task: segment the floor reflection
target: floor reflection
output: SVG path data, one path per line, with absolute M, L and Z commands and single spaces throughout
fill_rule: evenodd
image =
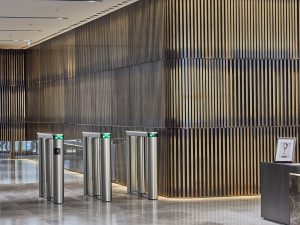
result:
M 28 160 L 0 160 L 1 169 L 0 172 L 0 225 L 13 225 L 20 224 L 24 225 L 47 224 L 75 225 L 92 224 L 101 224 L 105 225 L 112 224 L 178 224 L 182 225 L 189 224 L 211 225 L 226 224 L 274 224 L 264 220 L 260 216 L 260 197 L 204 199 L 199 200 L 177 200 L 164 198 L 160 197 L 158 201 L 151 201 L 144 199 L 139 199 L 135 196 L 130 197 L 126 195 L 126 187 L 113 184 L 113 202 L 109 203 L 103 203 L 95 199 L 82 196 L 83 192 L 82 175 L 65 171 L 65 204 L 61 206 L 54 205 L 38 197 L 38 166 L 36 162 Z
M 0 184 L 18 184 L 37 183 L 38 181 L 38 167 L 36 163 L 35 162 L 31 162 L 28 160 L 1 160 L 0 167 Z
M 25 159 L 20 159 L 16 160 L 0 160 L 0 184 L 25 184 L 38 183 L 38 164 L 35 160 Z M 83 175 L 66 170 L 65 171 L 65 182 L 77 182 L 82 183 L 83 177 Z

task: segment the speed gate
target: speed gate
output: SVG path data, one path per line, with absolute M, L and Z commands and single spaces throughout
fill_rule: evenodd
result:
M 157 200 L 158 196 L 157 177 L 157 132 L 130 131 L 126 131 L 127 147 L 127 194 L 136 194 L 141 197 L 146 197 L 151 200 Z
M 111 168 L 111 133 L 101 133 L 83 132 L 83 137 L 84 149 L 83 153 L 84 169 L 84 195 L 93 196 L 101 198 L 103 202 L 110 202 L 112 199 L 112 191 Z

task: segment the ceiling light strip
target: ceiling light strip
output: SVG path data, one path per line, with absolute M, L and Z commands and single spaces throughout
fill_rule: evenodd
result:
M 41 32 L 44 30 L 21 30 L 15 29 L 17 30 L 9 29 L 5 30 L 7 29 L 0 29 L 0 32 Z
M 0 19 L 69 19 L 66 17 L 34 17 L 30 16 L 32 17 L 26 16 L 0 16 Z

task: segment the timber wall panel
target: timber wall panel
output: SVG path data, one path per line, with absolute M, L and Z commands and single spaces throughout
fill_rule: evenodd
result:
M 273 161 L 277 136 L 299 136 L 299 108 L 300 24 L 298 18 L 300 7 L 299 1 L 293 0 L 214 0 L 142 0 L 129 6 L 53 39 L 33 47 L 26 51 L 26 89 L 26 135 L 28 139 L 35 138 L 37 131 L 53 131 L 65 133 L 67 138 L 81 138 L 81 131 L 108 130 L 116 137 L 124 137 L 125 130 L 132 129 L 155 130 L 160 131 L 159 154 L 159 194 L 171 197 L 189 197 L 251 195 L 259 193 L 259 162 L 264 161 Z M 299 145 L 297 145 L 297 161 L 299 161 Z
M 235 58 L 239 59 L 243 58 L 274 59 L 299 59 L 300 53 L 299 47 L 300 43 L 299 31 L 300 27 L 299 18 L 300 2 L 296 0 L 266 0 L 268 1 L 256 0 L 251 1 L 245 0 L 217 0 L 213 1 L 205 0 L 167 0 L 166 13 L 166 22 L 169 30 L 166 34 L 166 58 Z
M 169 160 L 171 165 L 166 173 L 170 175 L 170 179 L 166 180 L 168 188 L 165 195 L 177 197 L 251 195 L 259 193 L 259 162 L 264 161 L 273 161 L 275 152 L 277 136 L 291 136 L 299 138 L 299 84 L 300 80 L 299 61 L 299 1 L 291 0 L 270 0 L 266 1 L 256 0 L 251 1 L 245 0 L 166 0 L 165 23 L 166 30 L 165 39 L 165 70 L 167 89 L 166 128 L 170 149 Z M 296 157 L 299 162 L 299 145 L 297 145 Z
M 0 50 L 0 141 L 25 140 L 25 126 L 24 122 L 25 118 L 25 86 L 24 63 L 24 51 L 20 50 Z
M 164 1 L 149 0 L 140 1 L 66 33 L 26 50 L 26 139 L 36 139 L 36 132 L 63 132 L 67 139 L 82 138 L 82 131 L 103 131 L 112 132 L 113 138 L 124 138 L 126 130 L 140 130 L 159 131 L 162 138 L 165 128 L 165 102 L 166 98 L 164 76 L 163 77 L 164 65 L 163 58 L 164 28 Z M 159 162 L 161 169 L 165 164 L 165 147 L 161 147 Z M 165 174 L 160 173 L 160 186 L 164 185 Z M 159 146 L 168 142 L 160 141 Z

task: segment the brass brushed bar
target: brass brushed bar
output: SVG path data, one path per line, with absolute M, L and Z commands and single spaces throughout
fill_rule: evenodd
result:
M 294 60 L 294 76 L 295 86 L 295 90 L 296 92 L 294 96 L 295 100 L 295 117 L 294 126 L 298 125 L 300 120 L 299 121 L 299 116 L 298 112 L 299 108 L 299 93 L 300 95 L 299 91 L 300 91 L 299 81 L 300 77 L 296 75 L 299 73 L 299 60 Z
M 299 51 L 300 53 L 299 44 L 299 32 L 296 32 L 300 29 L 300 25 L 299 20 L 296 19 L 299 13 L 299 2 L 296 0 L 294 1 L 295 13 L 295 18 L 294 16 L 295 24 L 295 57 L 293 58 L 298 59 L 300 58 Z

